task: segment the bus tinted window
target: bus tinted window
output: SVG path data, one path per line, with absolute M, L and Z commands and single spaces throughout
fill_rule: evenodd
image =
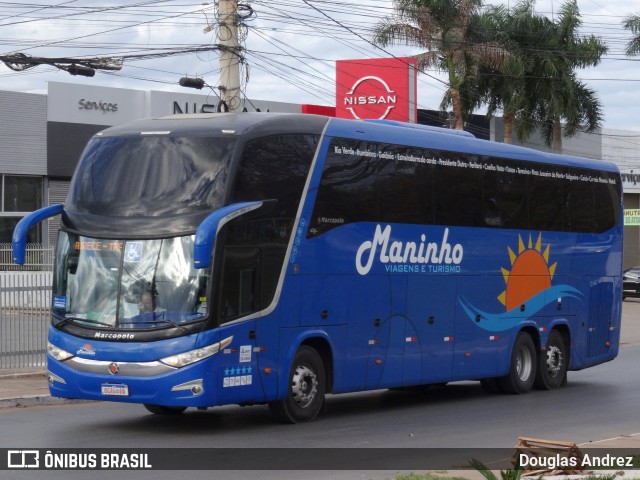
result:
M 379 214 L 382 221 L 390 223 L 432 223 L 434 204 L 433 200 L 432 169 L 430 165 L 404 161 L 390 162 L 382 160 L 380 168 L 380 172 L 377 177 L 376 186 Z M 384 150 L 390 153 L 397 153 L 397 148 L 388 147 Z
M 566 184 L 553 178 L 545 177 L 536 177 L 531 179 L 529 195 L 530 211 L 530 223 L 531 229 L 538 230 L 562 231 L 568 223 L 566 199 Z
M 495 159 L 495 164 L 503 167 L 505 171 L 489 170 L 483 172 L 477 177 L 482 179 L 482 186 L 484 221 L 484 226 L 504 228 L 530 228 L 528 195 L 529 187 L 529 176 L 519 174 L 506 171 L 504 159 Z
M 440 225 L 448 225 L 483 226 L 482 209 L 482 183 L 477 176 L 470 174 L 467 167 L 457 166 L 458 162 L 466 160 L 458 155 L 438 154 L 439 159 L 452 162 L 452 166 L 436 165 L 434 169 L 434 180 L 435 216 L 434 223 Z
M 269 199 L 277 199 L 278 203 L 275 208 L 279 215 L 290 218 L 295 216 L 311 163 L 317 147 L 318 137 L 313 135 L 290 135 L 270 136 L 249 141 L 245 145 L 236 176 L 232 194 L 231 203 L 246 201 Z
M 70 189 L 68 207 L 80 212 L 110 216 L 152 216 L 175 215 L 214 210 L 222 206 L 225 192 L 227 177 L 235 139 L 197 136 L 192 137 L 168 136 L 159 135 L 142 137 L 94 138 L 88 145 L 81 159 Z
M 333 139 L 330 145 L 318 191 L 308 236 L 313 237 L 344 224 L 359 222 L 410 223 L 473 227 L 567 231 L 582 233 L 603 232 L 618 224 L 620 183 L 616 173 L 507 159 L 343 139 Z
M 223 230 L 225 248 L 222 254 L 222 271 L 218 315 L 222 323 L 268 307 L 273 299 L 303 190 L 318 143 L 318 135 L 287 134 L 264 137 L 247 142 L 242 153 L 229 203 L 260 200 L 275 200 L 274 204 L 266 204 L 253 215 L 240 217 L 230 222 Z

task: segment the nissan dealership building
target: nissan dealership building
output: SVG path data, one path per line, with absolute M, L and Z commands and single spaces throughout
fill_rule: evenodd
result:
M 178 114 L 215 112 L 218 98 L 215 94 L 150 91 L 49 82 L 47 95 L 5 91 L 0 91 L 0 187 L 1 191 L 0 218 L 0 243 L 10 243 L 14 226 L 26 214 L 41 207 L 64 202 L 75 166 L 88 139 L 97 132 L 107 127 L 147 117 Z M 634 165 L 639 165 L 640 151 L 629 147 L 631 139 L 638 138 L 639 132 L 605 130 L 597 135 L 582 135 L 564 141 L 564 153 L 612 161 L 618 164 L 622 172 L 625 208 L 640 209 L 640 169 Z M 304 113 L 333 113 L 336 108 L 253 100 L 245 104 L 248 111 Z M 500 118 L 489 122 L 482 116 L 476 116 L 468 129 L 478 137 L 498 141 L 502 141 L 502 124 Z M 640 265 L 640 227 L 625 227 L 625 266 Z M 29 243 L 55 243 L 58 221 L 54 218 L 31 233 Z M 418 124 L 443 125 L 439 113 L 415 108 Z M 527 146 L 546 150 L 542 141 L 534 138 L 528 141 Z M 352 85 L 359 86 L 364 82 L 357 79 Z

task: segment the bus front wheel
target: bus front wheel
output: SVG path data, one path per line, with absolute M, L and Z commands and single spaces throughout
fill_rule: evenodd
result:
M 555 329 L 550 332 L 545 350 L 540 354 L 535 383 L 536 388 L 544 390 L 551 390 L 560 388 L 565 383 L 568 364 L 567 351 L 563 336 L 558 330 Z
M 279 420 L 285 423 L 296 423 L 310 421 L 316 418 L 323 405 L 326 386 L 324 366 L 321 358 L 315 349 L 308 346 L 302 346 L 295 354 L 289 375 L 288 389 L 285 399 L 269 403 L 270 409 Z
M 159 405 L 151 404 L 143 404 L 146 409 L 150 412 L 154 414 L 163 415 L 176 415 L 181 413 L 185 411 L 187 407 L 175 407 Z
M 506 393 L 520 394 L 529 392 L 532 388 L 536 377 L 537 357 L 534 343 L 530 335 L 525 332 L 520 332 L 516 338 L 511 355 L 509 373 L 499 379 L 499 385 L 501 390 Z

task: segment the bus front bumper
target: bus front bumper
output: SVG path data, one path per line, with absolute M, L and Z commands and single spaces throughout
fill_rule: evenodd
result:
M 211 373 L 213 369 L 209 358 L 191 365 L 180 368 L 174 368 L 155 362 L 141 363 L 119 362 L 80 362 L 58 361 L 48 355 L 47 362 L 49 389 L 52 396 L 66 398 L 162 405 L 167 406 L 206 407 L 215 405 L 215 389 Z

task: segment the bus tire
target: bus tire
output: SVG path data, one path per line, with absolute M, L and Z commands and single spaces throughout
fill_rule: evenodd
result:
M 326 377 L 322 359 L 315 349 L 304 345 L 299 348 L 294 357 L 289 374 L 288 390 L 284 399 L 268 403 L 270 410 L 279 420 L 285 423 L 296 423 L 310 421 L 316 418 L 323 406 L 326 387 Z
M 556 328 L 550 332 L 546 347 L 539 357 L 538 369 L 536 374 L 535 387 L 544 390 L 551 390 L 558 389 L 566 383 L 566 376 L 568 365 L 567 349 L 563 335 Z
M 525 332 L 520 332 L 516 338 L 511 354 L 509 374 L 499 378 L 499 386 L 504 393 L 521 394 L 529 392 L 533 387 L 536 375 L 537 359 L 536 351 L 534 343 L 530 335 Z
M 180 414 L 185 411 L 188 407 L 179 407 L 167 406 L 151 404 L 143 404 L 144 407 L 151 413 L 159 415 L 175 415 Z

